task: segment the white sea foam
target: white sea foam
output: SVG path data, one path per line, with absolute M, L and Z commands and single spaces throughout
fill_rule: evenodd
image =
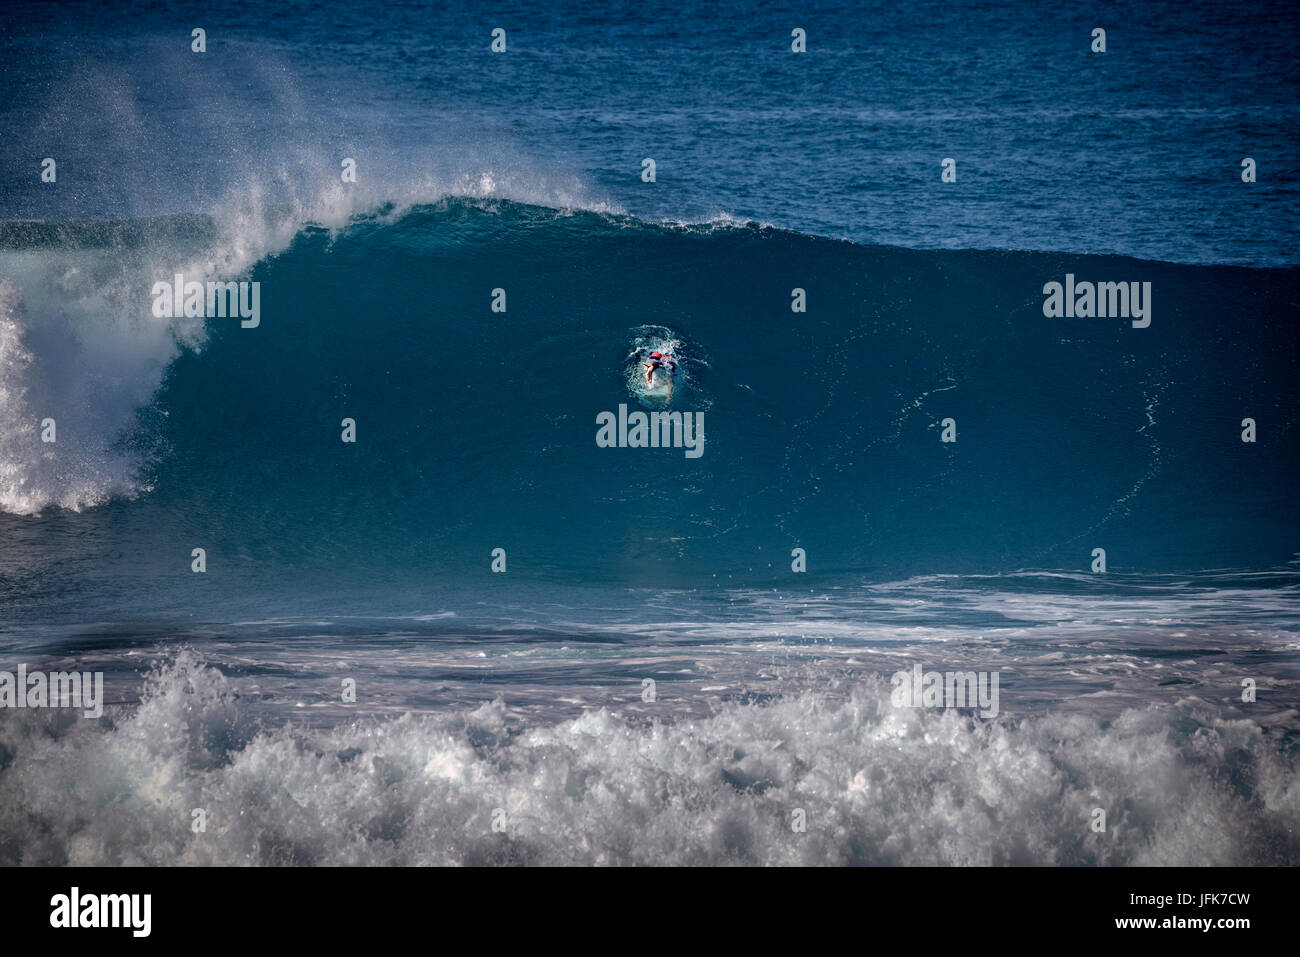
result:
M 646 724 L 603 709 L 551 724 L 522 722 L 502 701 L 450 716 L 367 719 L 322 730 L 283 727 L 259 733 L 241 729 L 230 687 L 221 675 L 185 652 L 153 677 L 140 707 L 108 723 L 76 722 L 51 735 L 49 715 L 28 713 L 0 722 L 0 859 L 5 864 L 510 864 L 1235 864 L 1296 863 L 1300 828 L 1300 776 L 1277 743 L 1250 720 L 1221 720 L 1190 701 L 1172 707 L 1129 710 L 1108 725 L 1077 714 L 980 723 L 952 712 L 891 708 L 886 684 L 857 684 L 842 698 L 804 692 L 763 705 L 728 704 L 711 717 Z M 1088 828 L 1096 807 L 1108 813 L 1105 834 Z M 191 831 L 194 808 L 206 809 L 207 831 Z M 807 813 L 806 834 L 790 827 L 797 808 Z M 491 830 L 497 809 L 504 812 L 505 833 Z

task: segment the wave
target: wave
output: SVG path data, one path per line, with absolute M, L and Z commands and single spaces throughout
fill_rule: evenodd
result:
M 361 216 L 378 222 L 397 217 L 417 204 L 449 195 L 517 197 L 558 204 L 583 201 L 579 194 L 545 188 L 511 175 L 482 170 L 439 179 L 428 176 L 368 187 L 335 184 L 306 193 L 283 178 L 271 189 L 234 189 L 206 215 L 184 214 L 137 220 L 74 223 L 15 221 L 0 224 L 0 392 L 0 511 L 32 515 L 51 505 L 77 511 L 147 487 L 140 476 L 149 451 L 139 447 L 138 412 L 152 401 L 171 362 L 185 350 L 201 350 L 209 333 L 204 322 L 179 317 L 161 322 L 151 312 L 153 283 L 177 273 L 197 282 L 239 279 L 287 248 L 306 229 L 337 232 Z M 39 422 L 52 417 L 64 440 L 57 450 L 41 447 Z M 594 211 L 611 208 L 599 201 L 585 200 Z
M 324 555 L 361 567 L 380 554 L 416 563 L 432 549 L 476 568 L 485 548 L 510 545 L 526 566 L 618 578 L 626 571 L 783 571 L 795 546 L 808 548 L 811 568 L 899 574 L 1087 566 L 1092 548 L 1106 546 L 1116 569 L 1275 567 L 1295 551 L 1297 348 L 1284 320 L 1297 300 L 1297 270 L 1181 266 L 1115 257 L 871 247 L 730 221 L 683 225 L 646 223 L 608 208 L 521 203 L 484 178 L 482 196 L 448 196 L 464 184 L 418 183 L 401 195 L 334 192 L 286 207 L 248 198 L 220 216 L 57 226 L 10 223 L 0 235 L 1 508 L 12 516 L 130 502 L 143 529 L 221 528 L 233 543 L 272 540 L 276 561 L 301 567 Z M 672 344 L 689 374 L 671 409 L 704 414 L 705 453 L 695 459 L 676 449 L 598 448 L 596 416 L 639 404 L 628 359 L 646 336 Z M 254 330 L 227 319 L 153 319 L 150 286 L 177 273 L 260 282 L 262 323 Z M 1093 281 L 1151 282 L 1152 323 L 1044 317 L 1044 285 L 1070 274 Z M 45 416 L 58 420 L 58 443 L 38 441 Z M 1259 442 L 1241 442 L 1243 418 L 1258 420 Z M 357 442 L 340 441 L 344 418 L 356 423 Z M 951 417 L 957 441 L 940 441 Z

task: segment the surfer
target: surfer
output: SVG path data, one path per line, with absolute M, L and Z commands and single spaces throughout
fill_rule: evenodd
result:
M 651 351 L 645 363 L 645 378 L 647 385 L 653 386 L 653 378 L 655 370 L 663 368 L 671 379 L 675 378 L 676 370 L 675 362 L 670 358 L 657 351 Z

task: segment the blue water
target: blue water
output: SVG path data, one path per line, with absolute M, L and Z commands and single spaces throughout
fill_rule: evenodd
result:
M 109 699 L 102 720 L 58 710 L 0 710 L 0 860 L 9 863 L 470 863 L 1293 864 L 1300 860 L 1300 571 L 1297 566 L 1298 267 L 1297 16 L 1283 5 L 1001 5 L 728 9 L 693 5 L 387 7 L 383 13 L 304 3 L 215 13 L 205 5 L 26 4 L 0 12 L 0 562 L 0 668 L 103 671 Z M 260 323 L 154 315 L 152 286 L 176 275 L 260 283 Z M 895 706 L 889 677 L 914 666 L 1000 675 L 998 714 Z M 1150 282 L 1150 323 L 1044 315 L 1045 283 Z M 698 415 L 703 449 L 600 447 L 598 416 L 620 409 Z M 666 406 L 645 400 L 639 362 L 650 348 L 672 353 L 680 373 Z M 790 53 L 791 28 L 807 30 L 808 53 Z M 210 811 L 209 832 L 190 830 L 192 808 Z M 1095 26 L 1107 29 L 1107 53 L 1088 51 Z M 202 26 L 208 52 L 190 52 L 190 30 Z
M 210 208 L 228 191 L 244 199 L 252 182 L 271 195 L 304 196 L 337 181 L 340 156 L 359 159 L 362 189 L 428 177 L 462 191 L 490 182 L 489 192 L 586 205 L 604 202 L 651 221 L 734 215 L 836 238 L 927 248 L 997 248 L 1112 253 L 1179 262 L 1272 265 L 1297 263 L 1299 20 L 1290 3 L 1119 2 L 1095 10 L 1072 3 L 925 3 L 876 6 L 619 2 L 596 11 L 581 3 L 388 5 L 380 18 L 370 8 L 298 3 L 215 12 L 206 4 L 26 4 L 9 7 L 0 52 L 8 91 L 0 115 L 6 135 L 0 215 L 26 218 L 127 217 Z M 40 158 L 53 155 L 67 172 L 52 188 L 35 177 Z M 1240 162 L 1247 155 L 1258 161 L 1258 182 L 1242 184 Z M 809 53 L 790 53 L 791 29 L 806 29 Z M 190 53 L 192 28 L 207 29 L 208 53 Z M 1107 29 L 1107 53 L 1090 53 L 1091 30 Z M 489 52 L 493 28 L 507 29 L 507 53 Z M 940 183 L 940 161 L 957 160 L 957 183 Z M 639 179 L 646 156 L 659 165 L 653 186 Z

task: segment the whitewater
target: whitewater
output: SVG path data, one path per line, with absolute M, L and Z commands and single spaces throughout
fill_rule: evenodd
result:
M 1012 724 L 974 724 L 956 714 L 891 710 L 886 692 L 871 685 L 796 694 L 763 706 L 728 704 L 713 714 L 672 724 L 630 722 L 615 709 L 598 709 L 555 724 L 520 726 L 500 700 L 454 716 L 364 720 L 315 731 L 290 726 L 253 733 L 242 729 L 232 687 L 221 675 L 183 654 L 151 677 L 146 697 L 110 736 L 79 725 L 60 736 L 9 720 L 0 725 L 0 748 L 15 758 L 0 777 L 0 858 L 8 864 L 260 864 L 264 865 L 723 864 L 1067 865 L 1274 864 L 1293 861 L 1300 794 L 1293 769 L 1251 721 L 1216 719 L 1189 702 L 1170 711 L 1131 710 L 1106 725 L 1080 715 L 1054 715 Z M 1080 825 L 1096 805 L 1114 808 L 1110 836 L 1091 834 Z M 197 834 L 190 828 L 193 807 L 205 809 L 209 829 Z M 807 814 L 807 832 L 791 831 L 795 809 Z M 492 832 L 493 812 L 504 811 L 505 829 Z

